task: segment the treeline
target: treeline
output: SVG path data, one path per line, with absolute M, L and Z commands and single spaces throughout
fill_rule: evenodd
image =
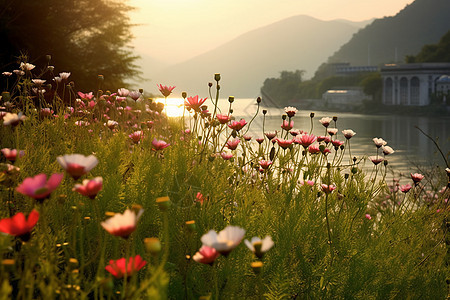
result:
M 406 56 L 406 62 L 409 63 L 434 62 L 450 62 L 450 31 L 448 31 L 440 40 L 438 44 L 425 45 L 422 49 L 417 55 L 413 56 Z
M 321 98 L 323 93 L 330 89 L 338 87 L 344 87 L 357 86 L 362 87 L 365 93 L 372 96 L 375 101 L 379 101 L 381 97 L 382 84 L 380 72 L 359 74 L 348 76 L 333 76 L 322 78 L 319 72 L 310 80 L 303 80 L 302 76 L 305 72 L 298 70 L 292 72 L 288 71 L 282 71 L 279 78 L 269 78 L 265 80 L 260 93 L 265 97 L 272 99 L 279 105 L 287 105 L 294 100 L 307 99 L 316 99 Z
M 70 80 L 76 82 L 79 90 L 91 91 L 98 88 L 97 75 L 104 75 L 104 85 L 113 88 L 123 87 L 126 77 L 139 75 L 137 67 L 134 63 L 136 58 L 129 46 L 132 36 L 130 31 L 131 25 L 128 13 L 133 8 L 121 1 L 115 0 L 50 0 L 30 1 L 0 0 L 0 35 L 2 39 L 0 46 L 0 72 L 11 72 L 19 67 L 17 63 L 26 57 L 31 64 L 50 66 L 42 70 L 40 78 L 47 80 L 48 84 L 59 72 L 71 72 Z M 0 83 L 0 87 L 4 91 L 6 80 L 2 79 Z

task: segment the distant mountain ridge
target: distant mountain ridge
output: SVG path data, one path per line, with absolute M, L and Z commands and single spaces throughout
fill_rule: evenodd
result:
M 324 61 L 341 45 L 345 42 L 360 28 L 358 24 L 354 25 L 348 21 L 323 21 L 307 16 L 301 15 L 286 19 L 246 33 L 212 50 L 184 62 L 171 67 L 160 73 L 152 76 L 144 76 L 165 84 L 176 85 L 178 92 L 185 90 L 190 94 L 207 96 L 207 83 L 212 82 L 214 73 L 221 73 L 223 81 L 221 81 L 222 93 L 224 97 L 231 95 L 242 98 L 258 96 L 260 87 L 267 77 L 277 77 L 282 70 L 306 70 L 306 77 L 312 76 L 319 65 Z
M 450 28 L 450 0 L 416 0 L 394 16 L 377 19 L 367 26 L 355 33 L 353 37 L 331 56 L 329 57 L 328 62 L 348 62 L 354 65 L 365 65 L 369 64 L 374 65 L 393 62 L 403 62 L 406 55 L 410 55 L 418 53 L 425 44 L 435 44 Z

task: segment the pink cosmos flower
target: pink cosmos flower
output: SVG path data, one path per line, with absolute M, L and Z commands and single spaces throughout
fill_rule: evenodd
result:
M 75 184 L 73 191 L 75 191 L 82 195 L 83 195 L 92 199 L 94 199 L 99 192 L 102 188 L 103 181 L 102 177 L 96 177 L 90 180 L 88 179 L 83 180 L 82 184 Z
M 136 273 L 145 266 L 147 262 L 139 255 L 134 256 L 136 257 L 131 257 L 127 260 L 123 258 L 116 260 L 110 260 L 109 265 L 106 266 L 105 269 L 107 271 L 117 278 L 123 278 L 126 274 L 128 278 Z
M 10 125 L 13 126 L 13 127 L 18 125 L 25 120 L 26 120 L 26 116 L 25 116 L 20 112 L 19 114 L 11 113 L 7 112 L 3 117 L 3 125 L 6 126 Z
M 226 147 L 230 149 L 231 150 L 235 150 L 240 142 L 241 141 L 237 138 L 233 140 L 228 140 L 226 144 Z
M 407 185 L 401 185 L 400 188 L 401 192 L 405 193 L 405 194 L 413 187 L 409 184 L 405 184 Z
M 66 172 L 76 180 L 94 168 L 98 163 L 98 159 L 93 155 L 85 156 L 81 154 L 65 154 L 67 155 L 57 157 L 58 163 L 64 168 Z
M 270 132 L 266 132 L 265 135 L 269 140 L 269 141 L 276 137 L 277 133 L 277 131 L 274 131 Z
M 247 123 L 244 119 L 242 119 L 238 122 L 236 121 L 232 121 L 229 125 L 228 123 L 228 127 L 234 130 L 238 131 L 242 129 Z
M 309 153 L 312 154 L 316 154 L 320 152 L 319 144 L 312 144 L 314 145 L 310 145 L 308 148 Z
M 264 138 L 256 138 L 255 140 L 260 144 L 262 144 L 264 140 Z
M 288 106 L 290 107 L 285 107 L 284 109 L 289 118 L 290 118 L 294 117 L 296 113 L 298 110 L 294 107 Z
M 39 212 L 33 209 L 26 219 L 22 211 L 10 218 L 0 219 L 0 231 L 7 234 L 21 238 L 25 242 L 29 240 L 31 236 L 31 232 L 33 228 L 36 224 L 39 218 Z
M 159 90 L 164 97 L 168 97 L 172 92 L 174 90 L 175 86 L 171 87 L 173 86 L 167 86 L 160 84 L 158 85 L 157 85 L 159 89 Z
M 129 97 L 136 101 L 137 100 L 140 98 L 141 94 L 139 91 L 132 91 L 129 93 Z
M 165 142 L 166 141 L 161 140 L 157 140 L 155 137 L 152 142 L 153 147 L 152 150 L 157 151 L 162 150 L 170 146 L 170 144 Z
M 220 154 L 221 156 L 224 160 L 228 160 L 232 158 L 233 156 L 233 154 L 231 153 L 223 152 Z
M 17 192 L 35 199 L 40 202 L 42 202 L 47 198 L 49 198 L 51 193 L 59 186 L 63 178 L 64 174 L 62 173 L 56 173 L 51 175 L 47 182 L 47 174 L 42 173 L 33 177 L 29 177 L 24 179 L 24 180 L 16 189 Z
M 245 234 L 245 230 L 237 226 L 228 226 L 218 233 L 216 231 L 212 230 L 202 236 L 201 240 L 203 244 L 216 250 L 220 253 L 226 256 L 236 247 L 237 247 L 242 240 Z
M 93 92 L 85 93 L 83 93 L 79 91 L 78 94 L 80 97 L 81 98 L 85 100 L 89 100 L 93 99 L 94 95 Z
M 331 184 L 330 185 L 322 184 L 321 184 L 322 190 L 327 194 L 328 194 L 335 190 L 336 188 L 337 187 Z
M 368 158 L 371 160 L 374 165 L 378 165 L 380 163 L 384 161 L 384 158 L 379 156 L 369 156 Z
M 261 160 L 260 159 L 259 164 L 261 167 L 261 168 L 265 170 L 268 169 L 273 162 L 269 160 Z
M 277 140 L 276 140 L 278 144 L 281 148 L 286 149 L 290 147 L 292 145 L 293 141 L 294 140 L 286 140 L 278 138 Z
M 381 148 L 383 152 L 383 154 L 387 156 L 388 155 L 393 154 L 395 151 L 389 146 L 388 146 L 384 145 L 386 146 L 382 146 L 382 148 Z
M 216 116 L 218 120 L 221 124 L 226 124 L 230 119 L 230 117 L 226 114 L 217 114 Z
M 300 183 L 301 185 L 305 185 L 306 184 L 310 186 L 314 186 L 314 181 L 310 180 L 305 180 L 307 181 L 301 181 Z
M 101 223 L 102 227 L 111 234 L 117 236 L 127 239 L 131 234 L 136 229 L 137 223 L 143 212 L 143 209 L 140 209 L 137 214 L 134 210 L 127 209 L 123 214 L 117 213 L 112 217 Z
M 371 220 L 372 218 L 370 214 L 365 214 L 365 217 L 367 220 Z
M 328 148 L 324 147 L 323 150 L 319 150 L 323 153 L 322 154 L 332 153 L 330 152 L 332 151 Z M 320 149 L 320 145 L 319 148 Z
M 200 203 L 200 205 L 203 205 L 205 198 L 201 192 L 198 192 L 196 196 L 196 197 L 195 201 Z
M 322 142 L 323 140 L 327 145 L 331 140 L 329 136 L 328 136 L 318 136 L 317 139 L 318 142 Z
M 294 121 L 291 120 L 290 122 L 287 120 L 283 120 L 283 124 L 282 122 L 281 128 L 287 131 L 291 130 L 292 129 L 294 125 Z
M 16 149 L 2 148 L 4 149 L 1 149 L 2 154 L 4 155 L 6 159 L 12 162 L 15 162 L 17 158 L 18 157 L 22 157 L 25 155 L 25 151 L 23 150 L 19 150 L 19 151 Z
M 137 144 L 142 140 L 144 135 L 143 132 L 144 131 L 136 131 L 129 135 L 130 139 L 134 142 L 133 143 Z
M 130 91 L 128 89 L 124 88 L 120 88 L 119 90 L 118 88 L 117 94 L 121 97 L 127 97 L 129 95 Z
M 204 103 L 207 99 L 207 98 L 202 99 L 197 95 L 193 97 L 189 97 L 185 100 L 184 104 L 187 110 L 190 111 L 191 109 L 197 112 L 200 112 L 200 108 Z
M 302 134 L 307 134 L 307 132 L 305 132 L 302 130 L 297 130 L 293 129 L 289 132 L 292 136 L 296 137 L 295 136 Z
M 199 249 L 199 251 L 195 253 L 193 257 L 194 261 L 195 261 L 199 263 L 208 264 L 212 265 L 213 264 L 215 260 L 220 254 L 217 250 L 211 247 L 204 245 Z
M 244 140 L 249 141 L 253 138 L 252 137 L 248 135 L 243 135 Z
M 412 179 L 415 184 L 418 184 L 424 177 L 424 175 L 417 173 L 412 174 L 412 173 L 410 174 Z
M 305 148 L 307 148 L 317 140 L 317 137 L 312 134 L 311 135 L 307 134 L 302 134 L 300 135 L 296 135 L 294 138 L 294 142 L 297 143 L 301 145 Z
M 334 147 L 339 147 L 344 144 L 344 142 L 339 140 L 333 140 L 332 143 Z

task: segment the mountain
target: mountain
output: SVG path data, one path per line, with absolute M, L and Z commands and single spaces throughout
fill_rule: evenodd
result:
M 450 0 L 417 0 L 406 7 L 393 17 L 386 17 L 382 19 L 377 19 L 367 26 L 360 30 L 346 43 L 335 53 L 327 61 L 331 63 L 338 62 L 348 62 L 354 65 L 364 65 L 368 64 L 375 65 L 393 62 L 403 62 L 406 55 L 417 54 L 425 44 L 435 44 L 450 28 Z
M 214 73 L 222 74 L 221 87 L 221 96 L 226 97 L 232 95 L 242 98 L 258 96 L 260 88 L 265 79 L 269 77 L 278 77 L 281 70 L 306 70 L 306 77 L 312 76 L 317 67 L 341 45 L 350 39 L 352 35 L 359 29 L 358 24 L 354 25 L 341 21 L 323 21 L 301 14 L 246 33 L 216 48 L 182 63 L 175 65 L 152 77 L 159 82 L 177 86 L 178 93 L 185 90 L 191 95 L 207 96 L 207 82 L 213 82 Z

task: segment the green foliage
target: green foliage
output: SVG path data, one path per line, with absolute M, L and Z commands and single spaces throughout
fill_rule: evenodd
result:
M 106 86 L 112 89 L 123 87 L 126 77 L 137 75 L 137 68 L 134 62 L 136 58 L 131 51 L 129 47 L 131 23 L 127 14 L 132 8 L 120 1 L 98 0 L 91 1 L 85 0 L 78 1 L 66 0 L 18 1 L 10 0 L 0 0 L 0 35 L 3 41 L 0 46 L 0 71 L 11 71 L 19 67 L 13 63 L 21 53 L 27 55 L 33 64 L 59 66 L 53 73 L 72 71 L 71 79 L 76 81 L 80 90 L 89 91 L 98 88 L 96 80 L 98 74 L 104 75 Z M 52 80 L 51 74 L 43 74 L 42 79 Z M 51 55 L 51 61 L 47 61 L 46 55 Z M 4 81 L 2 85 L 4 91 Z
M 432 44 L 423 46 L 422 50 L 415 56 L 406 56 L 406 62 L 409 63 L 435 62 L 450 62 L 450 31 L 448 31 L 440 40 L 438 44 Z
M 272 101 L 282 104 L 289 103 L 287 102 L 293 100 L 297 92 L 299 86 L 302 81 L 302 76 L 304 71 L 297 70 L 293 72 L 289 71 L 282 71 L 279 78 L 269 78 L 265 80 L 262 89 L 261 87 L 261 92 L 263 96 L 273 100 Z

